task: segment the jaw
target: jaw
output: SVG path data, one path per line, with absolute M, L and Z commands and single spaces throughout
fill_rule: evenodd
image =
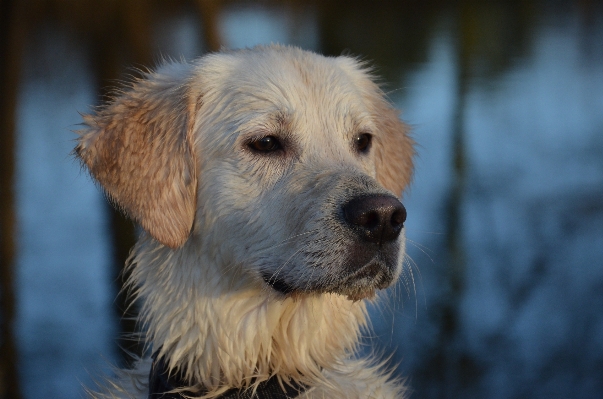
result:
M 374 298 L 376 290 L 387 288 L 396 280 L 389 267 L 379 260 L 375 259 L 359 269 L 344 279 L 345 280 L 332 291 L 346 296 L 349 299 L 355 301 L 366 299 Z
M 339 294 L 353 301 L 374 297 L 377 290 L 386 289 L 396 281 L 401 271 L 403 254 L 398 245 L 390 245 L 386 248 L 379 248 L 375 246 L 363 246 L 355 245 L 350 249 L 348 257 L 336 264 L 330 263 L 321 264 L 317 261 L 307 262 L 313 266 L 290 265 L 292 270 L 298 272 L 292 273 L 273 266 L 262 270 L 260 274 L 263 281 L 275 291 L 285 296 L 297 296 L 306 294 L 325 293 Z M 310 276 L 306 280 L 303 276 Z M 301 273 L 298 269 L 304 269 Z

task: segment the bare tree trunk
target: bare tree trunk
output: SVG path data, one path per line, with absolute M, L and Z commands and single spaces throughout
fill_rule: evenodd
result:
M 218 24 L 218 17 L 221 4 L 218 0 L 197 0 L 196 3 L 202 24 L 204 39 L 208 51 L 213 52 L 220 50 L 223 43 L 219 33 Z
M 22 45 L 20 41 L 23 37 L 24 23 L 20 19 L 23 14 L 18 11 L 17 2 L 6 0 L 0 0 L 0 355 L 0 398 L 17 399 L 21 397 L 17 364 L 18 360 L 16 346 L 14 341 L 13 326 L 15 315 L 15 307 L 14 279 L 15 239 L 14 168 L 15 158 L 14 154 L 15 146 L 15 119 L 17 88 Z

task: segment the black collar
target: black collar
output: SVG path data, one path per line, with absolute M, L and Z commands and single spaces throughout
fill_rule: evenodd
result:
M 149 376 L 149 390 L 148 399 L 183 399 L 187 396 L 194 397 L 204 392 L 195 394 L 188 391 L 178 393 L 170 392 L 175 389 L 190 386 L 180 373 L 175 373 L 169 374 L 168 370 L 163 358 L 157 359 L 157 354 L 155 352 Z M 274 376 L 269 379 L 258 384 L 255 394 L 253 396 L 251 390 L 247 390 L 234 388 L 227 391 L 216 399 L 290 399 L 295 398 L 306 391 L 308 387 L 290 380 L 289 384 L 283 384 L 285 389 L 284 391 L 279 382 L 277 377 Z

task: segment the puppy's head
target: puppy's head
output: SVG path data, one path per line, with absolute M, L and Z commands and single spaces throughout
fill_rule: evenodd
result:
M 356 60 L 346 57 L 328 58 L 290 47 L 271 46 L 209 55 L 191 64 L 168 64 L 140 79 L 97 113 L 84 118 L 88 128 L 81 130 L 76 152 L 115 203 L 144 228 L 157 241 L 176 250 L 190 250 L 190 245 L 201 245 L 220 268 L 239 271 L 258 283 L 284 294 L 336 292 L 357 300 L 391 284 L 400 273 L 404 251 L 404 223 L 407 212 L 397 199 L 411 178 L 413 149 L 407 130 L 370 76 Z

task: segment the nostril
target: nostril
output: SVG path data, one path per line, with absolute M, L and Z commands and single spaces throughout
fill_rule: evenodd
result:
M 390 222 L 393 227 L 403 226 L 404 222 L 406 221 L 407 213 L 405 207 L 401 204 L 400 203 L 400 207 L 394 210 L 393 214 L 392 214 Z

